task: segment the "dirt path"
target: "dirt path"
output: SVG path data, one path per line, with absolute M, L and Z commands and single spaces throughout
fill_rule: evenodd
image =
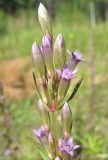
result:
M 27 96 L 31 96 L 35 93 L 34 88 L 35 88 L 32 76 L 32 63 L 30 57 L 28 58 L 21 59 L 9 60 L 5 61 L 0 63 L 0 80 L 2 83 L 4 87 L 4 94 L 10 98 L 13 99 L 22 99 L 26 97 Z

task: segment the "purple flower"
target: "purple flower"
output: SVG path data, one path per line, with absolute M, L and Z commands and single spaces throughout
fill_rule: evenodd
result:
M 73 151 L 78 148 L 79 148 L 79 145 L 75 145 L 73 142 L 73 141 L 72 137 L 70 137 L 66 139 L 64 138 L 59 140 L 59 145 L 58 143 L 60 151 L 72 156 L 73 156 Z
M 69 80 L 75 77 L 76 75 L 77 70 L 73 70 L 69 69 L 66 65 L 63 69 L 63 71 L 56 69 L 56 71 L 60 77 L 61 78 L 65 80 Z
M 82 54 L 80 52 L 76 51 L 74 52 L 72 52 L 72 58 L 71 58 L 73 62 L 74 60 L 74 64 L 75 62 L 76 64 L 80 62 L 81 61 L 83 61 L 82 56 Z
M 71 53 L 71 58 L 68 63 L 68 65 L 67 63 L 68 67 L 72 69 L 76 67 L 75 66 L 80 62 L 85 60 L 82 59 L 82 54 L 80 52 L 76 51 Z
M 39 127 L 41 128 L 35 130 L 34 128 L 33 132 L 39 139 L 43 139 L 46 135 L 45 127 L 43 126 Z

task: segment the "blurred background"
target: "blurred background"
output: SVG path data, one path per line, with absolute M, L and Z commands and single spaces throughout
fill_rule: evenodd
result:
M 108 160 L 108 87 L 108 0 L 40 0 L 48 9 L 52 20 L 54 37 L 54 40 L 58 33 L 62 33 L 66 41 L 67 48 L 71 51 L 76 50 L 80 51 L 84 56 L 85 62 L 79 66 L 79 76 L 84 77 L 83 83 L 77 94 L 71 102 L 74 118 L 73 135 L 76 142 L 82 145 L 82 160 Z M 37 98 L 35 95 L 35 87 L 32 76 L 31 46 L 35 40 L 40 44 L 41 42 L 42 34 L 37 16 L 37 9 L 40 2 L 39 0 L 0 0 L 0 160 L 36 160 L 36 151 L 32 133 L 32 129 L 37 127 L 40 122 L 36 108 Z

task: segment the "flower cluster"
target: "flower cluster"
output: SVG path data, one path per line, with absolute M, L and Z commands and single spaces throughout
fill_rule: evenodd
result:
M 44 35 L 43 34 L 42 43 L 40 47 L 35 41 L 32 46 L 32 59 L 34 67 L 33 77 L 34 79 L 39 99 L 38 106 L 39 113 L 42 120 L 42 124 L 40 128 L 32 130 L 37 139 L 38 146 L 40 144 L 41 151 L 39 151 L 43 159 L 46 159 L 46 154 L 48 159 L 57 160 L 61 160 L 65 158 L 66 159 L 70 159 L 74 155 L 74 151 L 80 146 L 74 144 L 73 139 L 71 135 L 72 125 L 72 116 L 71 109 L 69 105 L 69 101 L 73 98 L 77 91 L 82 81 L 82 77 L 73 88 L 73 81 L 77 75 L 77 71 L 76 67 L 79 62 L 83 61 L 82 56 L 77 50 L 73 52 L 68 54 L 66 47 L 64 38 L 63 38 L 62 34 L 58 34 L 57 39 L 56 37 L 55 43 L 53 38 L 51 22 L 47 11 L 43 4 L 39 4 L 38 16 L 41 27 Z M 60 123 L 62 124 L 62 128 L 61 139 L 57 134 L 57 115 L 56 115 L 61 108 L 62 108 L 61 114 L 61 118 Z M 44 152 L 41 154 L 43 148 Z M 67 61 L 67 57 L 69 57 L 68 59 Z

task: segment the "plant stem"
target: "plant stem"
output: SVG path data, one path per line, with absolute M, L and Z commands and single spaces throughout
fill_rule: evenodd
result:
M 54 143 L 52 147 L 53 147 L 52 150 L 53 150 L 54 158 L 56 157 L 56 149 L 57 143 L 56 138 L 57 140 L 56 135 L 56 112 L 52 112 L 51 115 L 52 116 L 51 121 L 51 132 L 54 139 Z

